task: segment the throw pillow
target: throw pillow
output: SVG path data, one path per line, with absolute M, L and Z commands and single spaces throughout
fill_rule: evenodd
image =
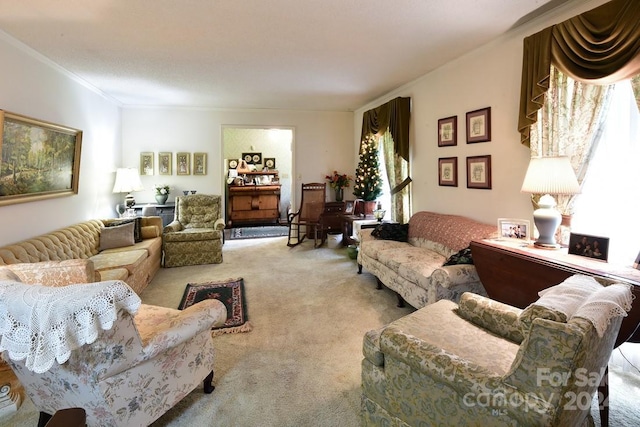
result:
M 371 233 L 371 235 L 376 238 L 384 240 L 392 240 L 402 242 L 408 242 L 408 224 L 388 223 L 380 223 Z
M 134 241 L 137 243 L 143 240 L 141 229 L 142 229 L 141 223 L 142 217 L 136 217 L 132 218 L 119 219 L 111 221 L 107 224 L 105 224 L 105 227 L 112 227 L 121 225 L 129 223 L 135 223 L 134 232 Z
M 467 247 L 452 255 L 449 258 L 442 266 L 447 266 L 461 264 L 474 264 L 470 247 Z
M 134 237 L 135 222 L 130 222 L 122 225 L 101 228 L 100 237 L 100 251 L 107 249 L 127 246 L 131 246 L 135 244 Z

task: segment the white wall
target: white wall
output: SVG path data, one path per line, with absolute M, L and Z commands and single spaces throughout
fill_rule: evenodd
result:
M 111 193 L 115 175 L 115 169 L 120 161 L 120 110 L 119 106 L 83 84 L 41 56 L 0 31 L 0 109 L 42 120 L 82 130 L 83 134 L 78 195 L 10 205 L 0 207 L 0 245 L 6 245 L 87 219 L 110 217 L 115 199 Z
M 225 168 L 222 146 L 222 126 L 257 126 L 294 128 L 293 169 L 293 188 L 299 201 L 300 184 L 304 182 L 323 182 L 325 175 L 334 170 L 353 171 L 355 158 L 352 148 L 353 122 L 353 112 L 290 111 L 274 110 L 235 110 L 144 108 L 123 108 L 123 166 L 138 167 L 140 152 L 154 151 L 157 160 L 157 153 L 166 151 L 174 153 L 178 151 L 197 152 L 207 152 L 209 159 L 208 175 L 204 176 L 179 176 L 175 173 L 171 176 L 143 176 L 142 180 L 145 190 L 134 194 L 137 202 L 154 202 L 152 187 L 154 183 L 166 183 L 177 190 L 172 192 L 168 200 L 172 201 L 185 190 L 195 189 L 199 192 L 211 194 L 224 194 L 223 177 Z
M 409 96 L 412 100 L 410 131 L 413 190 L 413 212 L 424 210 L 464 215 L 492 224 L 500 217 L 511 217 L 532 220 L 532 211 L 529 194 L 519 193 L 530 156 L 528 148 L 520 144 L 520 136 L 517 127 L 521 80 L 523 39 L 531 34 L 602 4 L 605 0 L 593 1 L 574 1 L 550 15 L 543 16 L 468 54 L 388 94 L 356 111 L 354 119 L 356 153 L 359 143 L 363 112 L 399 96 Z M 466 156 L 491 155 L 492 169 L 492 190 L 466 189 Z M 466 112 L 491 106 L 491 142 L 466 144 Z M 458 119 L 458 144 L 453 147 L 437 147 L 437 120 L 455 115 Z M 438 161 L 439 157 L 458 157 L 458 187 L 442 187 L 438 185 Z

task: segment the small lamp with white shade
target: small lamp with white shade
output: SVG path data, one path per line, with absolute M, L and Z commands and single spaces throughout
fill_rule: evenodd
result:
M 531 158 L 524 180 L 521 191 L 536 194 L 543 194 L 538 202 L 539 208 L 534 211 L 533 216 L 535 225 L 540 235 L 534 245 L 547 248 L 559 248 L 554 235 L 562 220 L 562 214 L 555 208 L 556 202 L 552 195 L 568 195 L 580 193 L 580 187 L 568 156 L 555 156 L 553 157 L 535 157 Z
M 132 193 L 134 191 L 138 191 L 145 190 L 140 179 L 139 173 L 137 168 L 118 168 L 116 171 L 116 177 L 113 189 L 113 193 L 127 193 L 127 194 L 124 200 L 124 205 L 119 204 L 115 206 L 117 211 L 121 216 L 123 214 L 125 209 L 131 208 L 136 203 Z

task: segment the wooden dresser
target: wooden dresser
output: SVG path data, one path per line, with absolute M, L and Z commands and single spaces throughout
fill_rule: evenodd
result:
M 278 223 L 280 218 L 280 201 L 281 187 L 279 183 L 272 183 L 270 184 L 253 184 L 237 185 L 229 184 L 227 187 L 227 223 L 228 227 L 263 223 Z M 260 176 L 269 175 L 277 177 L 277 172 L 250 172 L 251 176 L 259 177 Z

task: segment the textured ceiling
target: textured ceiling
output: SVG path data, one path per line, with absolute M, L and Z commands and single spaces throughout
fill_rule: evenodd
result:
M 568 0 L 88 0 L 0 0 L 0 29 L 123 104 L 134 105 L 349 111 L 360 107 L 382 95 L 501 35 L 508 30 Z

